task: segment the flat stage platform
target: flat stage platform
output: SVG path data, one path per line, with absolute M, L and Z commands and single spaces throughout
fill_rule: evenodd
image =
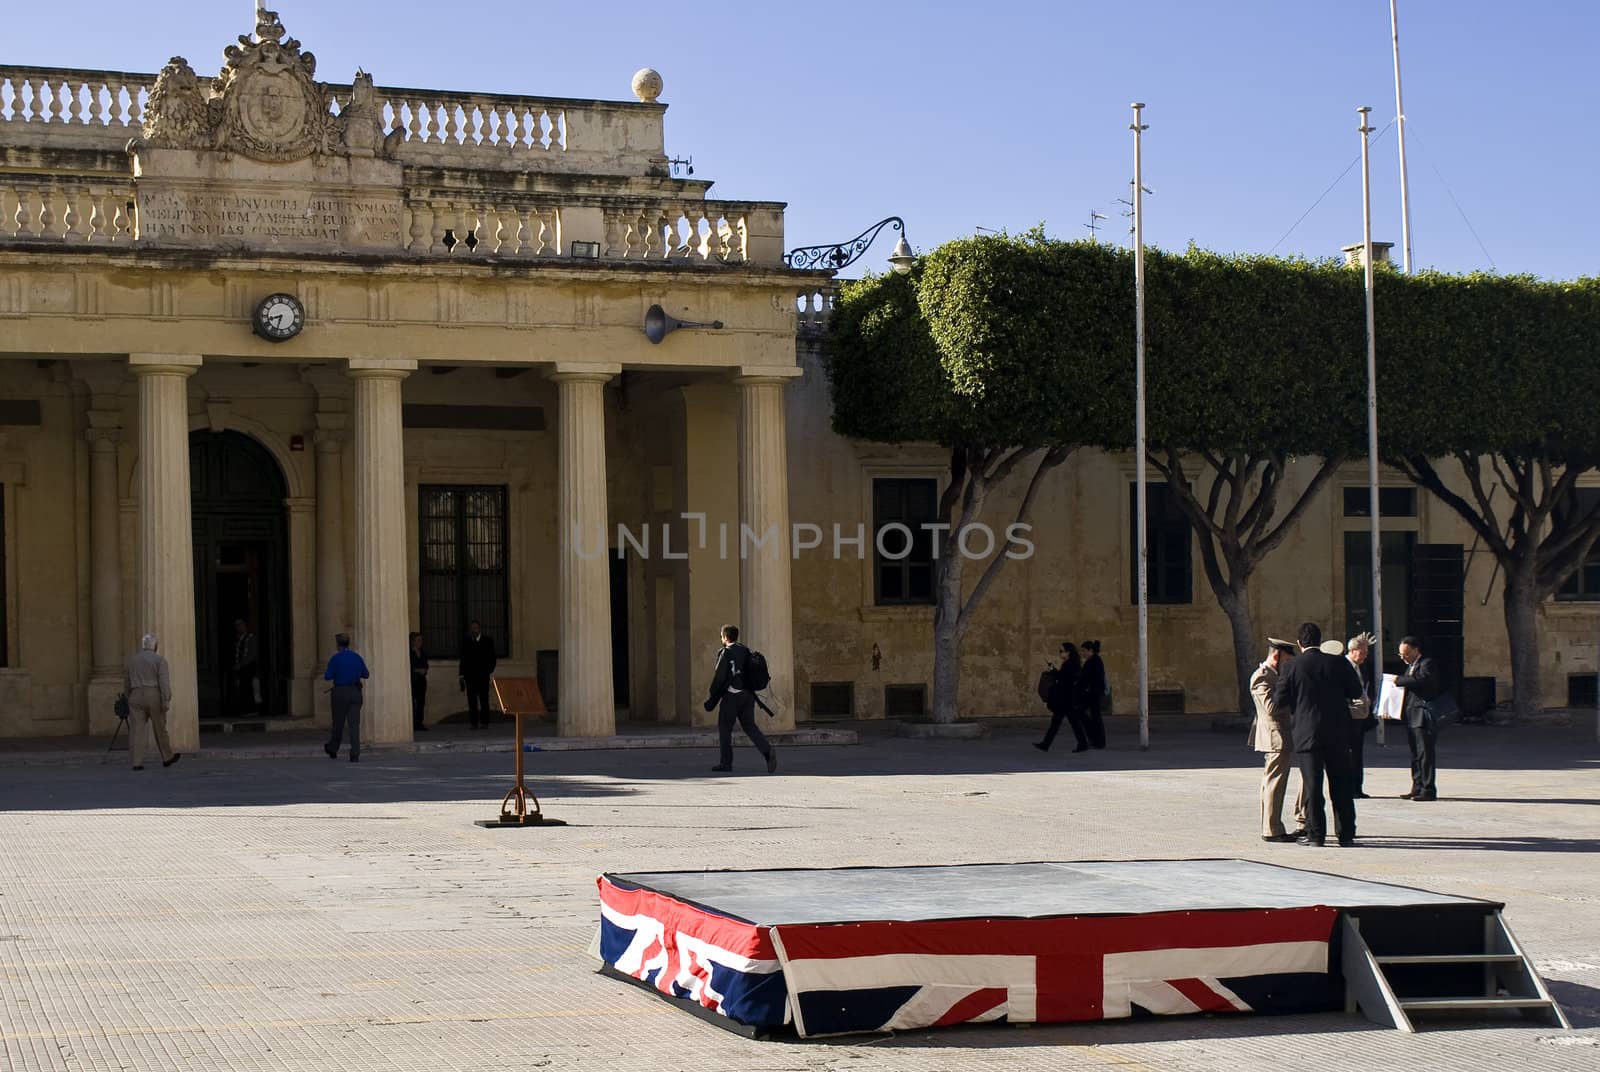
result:
M 1343 1006 L 1336 928 L 1343 913 L 1358 914 L 1402 931 L 1448 916 L 1477 929 L 1502 906 L 1492 902 L 1248 861 L 1216 859 L 1031 863 L 879 868 L 608 874 L 600 877 L 601 923 L 596 949 L 606 969 L 755 1034 L 794 1032 L 803 1037 L 980 1022 L 1057 1022 L 1203 1012 L 1303 1012 Z

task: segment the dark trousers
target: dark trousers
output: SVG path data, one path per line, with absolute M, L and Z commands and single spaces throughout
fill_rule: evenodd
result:
M 1305 802 L 1305 825 L 1309 841 L 1320 843 L 1326 839 L 1325 801 L 1331 798 L 1335 835 L 1341 843 L 1354 841 L 1356 829 L 1355 805 L 1351 789 L 1351 758 L 1347 748 L 1318 748 L 1296 754 Z M 1327 795 L 1324 794 L 1324 776 L 1327 783 Z
M 339 749 L 347 728 L 350 742 L 349 753 L 352 759 L 358 757 L 360 752 L 360 725 L 363 701 L 362 687 L 356 685 L 334 686 L 331 694 L 332 716 L 332 735 L 329 742 L 329 749 L 336 754 Z
M 1080 711 L 1075 707 L 1066 706 L 1053 710 L 1051 721 L 1042 742 L 1045 750 L 1051 746 L 1064 719 L 1070 725 L 1079 750 L 1086 750 L 1090 744 L 1085 733 L 1086 721 Z
M 469 726 L 476 727 L 480 721 L 487 727 L 490 720 L 490 710 L 488 698 L 489 680 L 488 676 L 480 677 L 469 676 L 465 678 L 469 717 Z
M 411 696 L 412 702 L 413 728 L 421 728 L 424 724 L 424 715 L 426 703 L 427 683 L 425 678 L 413 678 Z
M 254 696 L 254 684 L 257 672 L 257 664 L 250 664 L 235 670 L 234 674 L 235 700 L 235 713 L 245 713 L 254 711 L 257 707 Z
M 1374 727 L 1374 720 L 1351 720 L 1350 750 L 1351 754 L 1351 783 L 1352 795 L 1359 798 L 1364 792 L 1364 743 L 1367 735 Z
M 736 721 L 762 756 L 769 756 L 772 747 L 755 723 L 755 697 L 753 693 L 746 691 L 738 693 L 725 692 L 720 702 L 718 725 L 720 754 L 719 765 L 732 767 L 732 732 Z
M 1088 742 L 1094 748 L 1103 750 L 1106 746 L 1106 733 L 1101 711 L 1102 697 L 1096 696 L 1091 699 L 1081 715 Z
M 1436 730 L 1431 720 L 1426 720 L 1420 727 L 1407 726 L 1408 740 L 1411 754 L 1412 792 L 1415 797 L 1436 798 Z

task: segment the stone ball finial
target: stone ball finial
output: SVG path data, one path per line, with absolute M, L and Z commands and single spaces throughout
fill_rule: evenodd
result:
M 652 68 L 644 68 L 636 72 L 631 83 L 633 93 L 642 103 L 655 103 L 663 89 L 663 80 L 661 75 Z

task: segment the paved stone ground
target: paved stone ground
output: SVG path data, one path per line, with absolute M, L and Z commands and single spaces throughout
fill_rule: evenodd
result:
M 779 775 L 767 777 L 746 747 L 731 778 L 710 775 L 711 753 L 693 749 L 543 753 L 528 756 L 546 811 L 573 824 L 563 829 L 485 830 L 471 824 L 495 812 L 511 757 L 503 753 L 367 754 L 358 766 L 321 757 L 249 760 L 197 757 L 138 773 L 91 762 L 0 767 L 0 1069 L 280 1070 L 721 1069 L 754 1072 L 897 1072 L 1044 1069 L 1274 1070 L 1292 1067 L 1398 1070 L 1600 1068 L 1600 754 L 1589 732 L 1462 727 L 1442 738 L 1441 802 L 1363 801 L 1358 849 L 1264 845 L 1255 830 L 1258 764 L 1230 732 L 1159 736 L 1146 754 L 1119 736 L 1105 753 L 1039 755 L 1021 728 L 981 741 L 906 741 L 865 734 L 860 746 L 787 748 Z M 1344 1015 L 1176 1019 L 1051 1027 L 975 1028 L 815 1043 L 754 1043 L 708 1025 L 637 989 L 596 975 L 584 952 L 595 928 L 595 874 L 664 869 L 1236 855 L 1507 901 L 1509 919 L 1580 1030 L 1450 1023 L 1408 1037 Z M 1369 792 L 1391 797 L 1406 788 L 1404 745 L 1370 750 Z

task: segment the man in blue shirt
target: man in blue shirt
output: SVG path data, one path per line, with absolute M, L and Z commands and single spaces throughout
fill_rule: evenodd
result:
M 367 666 L 361 656 L 350 649 L 350 637 L 340 632 L 335 638 L 337 650 L 328 663 L 323 679 L 333 683 L 331 692 L 332 714 L 332 738 L 323 748 L 331 759 L 336 759 L 347 724 L 350 740 L 349 757 L 351 762 L 358 762 L 360 749 L 360 724 L 362 705 L 362 681 L 370 676 Z

